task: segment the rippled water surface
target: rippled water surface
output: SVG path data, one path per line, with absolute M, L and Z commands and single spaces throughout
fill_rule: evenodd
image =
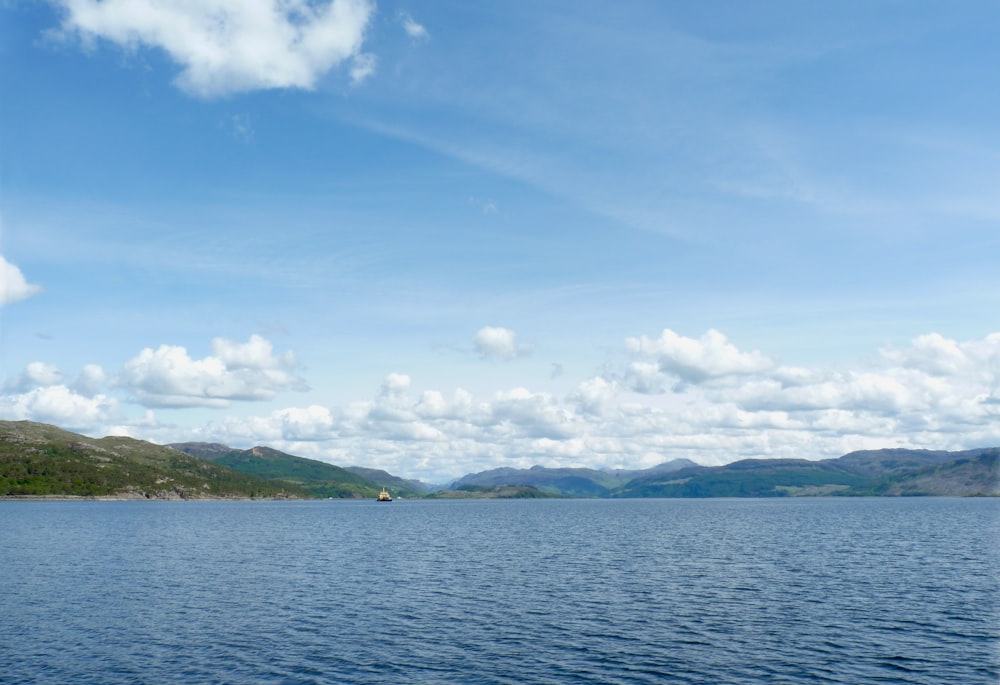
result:
M 977 499 L 785 499 L 779 500 L 478 501 L 316 502 L 0 502 L 0 682 L 119 683 L 916 683 L 996 684 L 1000 679 L 1000 501 Z

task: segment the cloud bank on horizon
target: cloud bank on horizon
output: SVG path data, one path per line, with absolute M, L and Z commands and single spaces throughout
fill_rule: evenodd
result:
M 434 481 L 498 466 L 647 467 L 678 456 L 713 465 L 748 457 L 827 458 L 860 448 L 909 447 L 951 450 L 1000 444 L 1000 230 L 1000 93 L 992 88 L 1000 47 L 988 28 L 1000 20 L 1000 5 L 982 0 L 954 9 L 938 3 L 811 4 L 782 0 L 715 4 L 583 1 L 411 4 L 393 0 L 52 0 L 0 5 L 0 89 L 20 97 L 1 108 L 0 419 L 35 419 L 93 435 L 122 434 L 163 443 L 204 440 L 244 447 L 260 444 L 340 464 L 359 464 Z
M 885 348 L 855 369 L 787 367 L 758 351 L 743 351 L 715 329 L 693 339 L 665 328 L 658 338 L 630 337 L 623 342 L 619 364 L 602 375 L 580 380 L 573 390 L 561 396 L 516 385 L 481 397 L 462 388 L 414 390 L 410 375 L 393 371 L 370 397 L 339 406 L 289 406 L 263 414 L 225 415 L 192 429 L 171 425 L 152 410 L 183 407 L 228 408 L 232 402 L 257 402 L 308 389 L 303 379 L 290 373 L 298 364 L 291 350 L 276 356 L 270 342 L 256 334 L 247 341 L 212 340 L 214 354 L 195 361 L 184 347 L 147 348 L 112 372 L 89 364 L 74 379 L 48 363 L 34 362 L 4 388 L 0 409 L 4 417 L 49 422 L 95 434 L 126 434 L 162 442 L 199 440 L 245 446 L 262 443 L 300 455 L 346 463 L 361 461 L 411 476 L 440 479 L 505 464 L 524 468 L 532 465 L 646 468 L 671 458 L 686 457 L 707 465 L 749 457 L 829 458 L 857 449 L 903 446 L 943 449 L 1000 444 L 1000 332 L 962 343 L 933 333 L 917 337 L 906 348 Z M 140 421 L 128 421 L 123 409 L 132 403 L 148 409 Z

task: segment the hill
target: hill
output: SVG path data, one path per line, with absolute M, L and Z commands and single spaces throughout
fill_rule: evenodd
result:
M 447 489 L 454 490 L 468 490 L 473 487 L 512 486 L 529 486 L 550 494 L 565 497 L 608 497 L 635 478 L 649 475 L 670 473 L 696 464 L 686 459 L 676 459 L 645 470 L 604 471 L 585 468 L 550 468 L 535 466 L 529 469 L 500 468 L 467 475 L 452 483 Z
M 406 498 L 416 498 L 425 496 L 430 492 L 430 488 L 424 483 L 420 481 L 400 478 L 380 469 L 375 469 L 356 466 L 349 466 L 345 469 L 390 490 L 394 496 Z
M 374 498 L 379 492 L 381 485 L 362 475 L 332 464 L 295 456 L 271 448 L 258 446 L 247 450 L 238 450 L 214 443 L 176 443 L 168 446 L 176 450 L 220 464 L 239 472 L 286 483 L 306 490 L 314 498 Z
M 471 485 L 463 488 L 438 491 L 427 496 L 430 499 L 537 499 L 554 498 L 558 496 L 530 486 L 514 486 L 510 485 L 488 486 L 477 486 Z
M 108 437 L 96 439 L 65 431 L 54 426 L 26 421 L 0 421 L 0 496 L 73 496 L 148 499 L 174 499 L 307 497 L 308 493 L 290 484 L 271 482 L 161 446 L 125 437 Z
M 861 496 L 1000 496 L 999 447 L 961 452 L 950 452 L 896 449 L 856 452 L 834 459 L 815 461 L 782 459 L 768 460 L 742 460 L 724 466 L 687 468 L 668 475 L 653 474 L 635 479 L 613 494 L 617 497 L 758 497 L 840 495 Z

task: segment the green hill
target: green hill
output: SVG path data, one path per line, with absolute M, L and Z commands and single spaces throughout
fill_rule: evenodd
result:
M 117 497 L 144 499 L 170 499 L 307 497 L 308 493 L 292 484 L 271 482 L 161 446 L 125 437 L 108 437 L 96 439 L 65 431 L 50 425 L 24 421 L 0 421 L 0 496 L 62 496 Z
M 425 496 L 431 490 L 422 481 L 404 479 L 393 475 L 383 470 L 348 465 L 345 469 L 390 490 L 393 496 L 407 498 L 417 498 Z
M 295 456 L 267 447 L 256 447 L 246 450 L 238 450 L 214 443 L 177 443 L 169 446 L 176 450 L 220 464 L 239 472 L 277 481 L 285 482 L 305 490 L 314 498 L 375 498 L 382 486 L 362 475 L 332 464 Z
M 452 489 L 439 491 L 426 496 L 430 499 L 536 499 L 555 498 L 559 496 L 552 494 L 531 486 L 515 486 L 511 485 L 489 486 L 478 486 L 471 485 L 458 489 Z

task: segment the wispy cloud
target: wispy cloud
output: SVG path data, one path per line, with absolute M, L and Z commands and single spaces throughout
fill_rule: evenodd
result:
M 236 114 L 229 118 L 226 123 L 229 130 L 234 139 L 243 143 L 249 143 L 253 142 L 255 134 L 251 119 L 248 114 Z
M 377 60 L 376 56 L 370 53 L 361 53 L 353 56 L 350 70 L 351 80 L 354 85 L 360 84 L 370 77 L 375 73 L 377 65 Z
M 424 40 L 429 38 L 429 33 L 425 27 L 419 23 L 406 11 L 401 11 L 398 16 L 400 22 L 408 36 L 415 40 Z

